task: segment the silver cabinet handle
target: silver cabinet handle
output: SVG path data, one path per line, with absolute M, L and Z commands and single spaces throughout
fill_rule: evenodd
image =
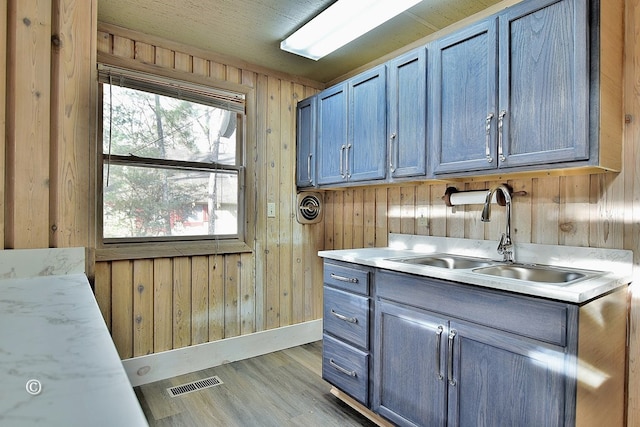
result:
M 491 124 L 494 115 L 491 111 L 487 116 L 485 120 L 485 134 L 486 132 L 485 141 L 485 152 L 488 163 L 492 163 L 493 162 L 493 158 L 491 156 L 491 142 L 490 138 Z
M 346 148 L 345 165 L 346 174 L 346 178 L 349 179 L 351 177 L 349 165 L 349 152 L 352 146 L 352 144 L 348 144 Z
M 333 367 L 340 372 L 347 375 L 352 377 L 356 377 L 357 373 L 355 371 L 351 370 L 351 371 L 344 368 L 339 365 L 331 358 L 330 358 L 329 362 L 332 367 Z
M 337 318 L 344 321 L 355 324 L 358 323 L 358 319 L 355 317 L 348 317 L 339 313 L 338 313 L 332 309 L 330 310 L 331 314 L 335 316 Z
M 454 386 L 457 384 L 453 376 L 453 355 L 454 339 L 457 333 L 455 330 L 450 330 L 448 338 L 448 379 L 449 385 Z
M 311 163 L 313 154 L 311 152 L 308 156 L 307 165 L 307 169 L 309 181 L 309 183 L 313 184 L 313 180 L 311 172 Z
M 340 149 L 340 160 L 339 167 L 340 175 L 343 179 L 345 178 L 344 165 L 343 160 L 344 156 L 344 152 L 347 147 L 345 146 L 347 145 L 342 145 Z
M 356 278 L 351 278 L 338 275 L 334 274 L 335 273 L 330 273 L 330 277 L 336 280 L 349 283 L 358 283 L 358 279 Z
M 504 153 L 503 148 L 503 124 L 504 118 L 506 114 L 506 110 L 501 110 L 498 117 L 498 140 L 499 138 L 498 145 L 498 153 L 500 161 L 502 162 L 506 161 L 506 158 L 503 153 Z
M 443 326 L 439 325 L 437 329 L 436 334 L 436 372 L 438 380 L 443 380 L 444 376 L 441 369 L 441 355 L 440 357 L 441 349 L 441 336 L 444 330 Z
M 395 172 L 396 168 L 395 164 L 398 163 L 393 160 L 397 160 L 397 149 L 395 149 L 394 144 L 395 146 L 394 142 L 396 139 L 396 134 L 395 132 L 390 135 L 390 170 L 392 173 Z

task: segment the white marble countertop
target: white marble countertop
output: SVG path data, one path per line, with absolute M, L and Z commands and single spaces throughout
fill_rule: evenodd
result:
M 631 251 L 625 250 L 530 244 L 515 244 L 515 261 L 519 263 L 527 263 L 594 271 L 595 275 L 589 278 L 575 281 L 564 285 L 531 282 L 476 273 L 469 269 L 451 269 L 395 262 L 389 259 L 440 253 L 485 258 L 501 261 L 501 256 L 496 253 L 497 241 L 449 238 L 396 234 L 389 234 L 389 247 L 322 251 L 318 253 L 321 257 L 363 265 L 495 289 L 579 304 L 598 297 L 627 284 L 631 282 L 633 255 Z
M 1 259 L 0 264 L 0 275 L 8 279 L 0 280 L 0 401 L 0 426 L 144 426 L 148 425 L 99 310 L 87 279 L 83 271 L 85 261 L 64 263 L 67 258 L 55 255 L 49 258 L 49 266 L 36 262 L 46 252 L 37 252 L 20 261 Z M 34 277 L 23 277 L 34 273 L 22 272 L 20 265 L 32 265 L 38 275 Z M 14 257 L 16 253 L 3 255 Z

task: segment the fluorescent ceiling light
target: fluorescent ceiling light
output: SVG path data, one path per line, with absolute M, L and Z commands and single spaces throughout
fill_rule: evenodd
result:
M 325 10 L 287 38 L 281 42 L 280 49 L 303 56 L 314 60 L 318 60 L 411 7 L 422 0 L 339 0 Z

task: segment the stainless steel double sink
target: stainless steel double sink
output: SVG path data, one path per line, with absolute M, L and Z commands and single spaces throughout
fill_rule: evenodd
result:
M 601 272 L 578 269 L 563 268 L 552 266 L 533 264 L 500 262 L 488 259 L 447 254 L 431 254 L 426 255 L 396 258 L 390 258 L 386 260 L 406 264 L 427 266 L 453 270 L 469 270 L 473 273 L 498 277 L 561 286 L 565 286 L 580 280 L 590 278 L 600 274 Z

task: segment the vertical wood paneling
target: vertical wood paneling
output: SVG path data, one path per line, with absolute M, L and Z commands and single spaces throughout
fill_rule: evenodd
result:
M 140 61 L 148 63 L 153 64 L 155 60 L 155 47 L 149 44 L 141 42 L 134 42 L 134 58 Z
M 209 267 L 208 262 L 209 260 L 207 256 L 196 256 L 191 258 L 191 328 L 192 344 L 199 344 L 208 342 L 209 338 L 209 333 L 208 329 L 209 323 L 208 315 L 209 311 L 209 296 L 208 281 Z
M 239 290 L 240 286 L 239 280 L 240 276 L 239 271 L 240 265 L 240 255 L 234 254 L 225 256 L 225 270 L 224 295 L 225 307 L 224 324 L 225 338 L 237 336 L 240 334 Z
M 209 341 L 213 341 L 221 339 L 225 337 L 224 328 L 225 298 L 224 289 L 225 265 L 223 256 L 214 255 L 209 257 L 209 272 L 208 276 L 209 284 L 209 294 L 208 298 L 209 304 L 209 317 L 208 321 Z
M 293 286 L 293 254 L 292 250 L 293 236 L 293 219 L 296 194 L 289 189 L 295 188 L 295 128 L 294 123 L 296 122 L 294 101 L 293 84 L 282 81 L 280 93 L 280 137 L 279 160 L 279 205 L 277 215 L 279 222 L 279 265 L 280 276 L 279 280 L 280 290 L 280 325 L 288 325 L 292 323 L 293 315 L 293 304 L 292 300 Z
M 446 207 L 441 198 L 444 194 L 446 190 L 446 184 L 438 184 L 431 186 L 430 197 L 430 216 L 429 221 L 430 235 L 443 237 L 446 236 L 447 222 Z
M 113 35 L 112 39 L 113 39 L 112 54 L 125 58 L 134 58 L 135 54 L 135 45 L 133 40 L 123 37 L 117 35 Z
M 430 186 L 426 185 L 418 185 L 416 189 L 416 234 L 421 235 L 429 235 L 429 218 Z
M 376 193 L 375 188 L 365 188 L 363 192 L 363 204 L 362 208 L 363 224 L 363 238 L 362 247 L 375 247 L 376 233 L 376 198 L 375 200 Z
M 133 356 L 133 263 L 130 261 L 115 261 L 111 263 L 112 293 L 112 337 L 115 345 L 121 358 L 129 358 Z
M 400 187 L 392 187 L 387 190 L 388 221 L 388 229 L 390 233 L 401 233 L 401 198 Z
M 256 124 L 254 155 L 249 161 L 255 164 L 254 174 L 255 190 L 255 207 L 253 220 L 255 231 L 255 253 L 259 254 L 255 259 L 256 289 L 256 325 L 258 332 L 267 328 L 267 318 L 269 314 L 269 310 L 267 298 L 269 287 L 266 273 L 268 264 L 267 259 L 268 252 L 266 231 L 267 227 L 267 202 L 269 195 L 266 184 L 267 180 L 267 166 L 268 162 L 267 155 L 268 126 L 267 122 L 268 100 L 268 79 L 266 75 L 258 74 L 256 81 L 256 108 L 255 112 Z
M 173 259 L 173 348 L 179 348 L 191 345 L 191 261 L 189 257 L 179 257 Z
M 255 280 L 254 255 L 249 253 L 243 253 L 240 257 L 240 319 L 241 323 L 240 332 L 241 335 L 252 333 L 256 331 L 255 320 Z
M 174 66 L 176 70 L 183 71 L 189 73 L 193 72 L 193 58 L 191 55 L 180 52 L 175 52 L 175 61 Z
M 324 192 L 324 201 L 325 209 L 323 217 L 323 221 L 325 228 L 324 241 L 324 245 L 325 249 L 329 250 L 335 248 L 334 241 L 334 215 L 336 210 L 335 201 L 335 197 L 336 193 L 332 192 Z
M 171 259 L 167 258 L 160 258 L 153 261 L 153 275 L 154 321 L 153 325 L 154 329 L 154 338 L 153 342 L 154 348 L 154 352 L 159 352 L 169 350 L 173 348 L 173 268 Z
M 112 54 L 112 35 L 106 32 L 98 31 L 97 34 L 97 51 Z
M 526 195 L 520 196 L 515 196 L 512 201 L 513 203 L 512 210 L 516 213 L 512 215 L 512 228 L 514 241 L 519 242 L 531 242 L 532 216 L 532 179 L 518 179 L 510 182 L 514 191 L 514 192 L 523 191 L 527 194 Z
M 11 178 L 6 181 L 6 196 L 7 214 L 5 220 L 5 246 L 11 248 L 41 248 L 49 246 L 49 176 L 51 92 L 51 37 L 52 1 L 41 2 L 10 0 L 8 6 L 7 74 L 6 173 Z
M 6 133 L 6 101 L 7 61 L 7 31 L 0 31 L 0 100 L 6 100 L 0 103 L 0 165 L 5 165 Z M 0 28 L 7 29 L 7 0 L 0 0 Z M 0 209 L 0 249 L 4 249 L 5 239 L 5 214 L 4 209 Z M 0 202 L 4 207 L 5 199 L 5 175 L 0 173 Z
M 450 208 L 451 210 L 462 208 L 464 211 L 460 213 L 465 216 L 465 237 L 473 239 L 485 239 L 485 226 L 481 219 L 483 204 L 474 204 L 472 205 L 458 206 Z M 455 187 L 460 190 L 469 191 L 487 190 L 487 184 L 484 182 L 474 182 L 466 184 L 465 188 Z M 486 237 L 491 239 L 491 236 Z
M 562 202 L 560 208 L 558 227 L 559 227 L 559 242 L 561 245 L 578 246 L 589 246 L 589 176 L 568 176 L 560 178 L 560 198 Z
M 622 202 L 624 195 L 624 182 L 623 178 L 615 174 L 602 174 L 591 176 L 591 187 L 592 207 L 590 219 L 590 244 L 595 247 L 612 248 L 619 248 L 623 247 L 623 231 L 624 205 Z
M 95 147 L 87 148 L 87 142 L 91 140 L 93 119 L 92 109 L 94 102 L 92 90 L 95 66 L 96 48 L 95 37 L 87 37 L 86 34 L 95 34 L 97 23 L 97 1 L 76 2 L 72 0 L 60 0 L 54 9 L 52 32 L 59 42 L 52 47 L 52 86 L 51 125 L 51 174 L 50 178 L 51 198 L 51 232 L 50 247 L 90 247 L 90 219 L 94 209 L 92 196 L 94 187 L 91 166 Z
M 364 190 L 361 188 L 355 188 L 353 194 L 353 222 L 352 245 L 355 248 L 360 248 L 365 247 L 364 242 L 364 217 L 363 213 L 364 205 Z
M 532 243 L 557 245 L 558 243 L 558 225 L 560 197 L 559 182 L 558 178 L 553 177 L 533 178 L 532 187 L 532 195 L 533 199 L 532 206 Z
M 353 248 L 354 218 L 354 192 L 355 190 L 349 189 L 343 192 L 343 207 L 342 216 L 343 220 L 342 233 L 343 231 L 342 239 L 344 248 Z
M 100 309 L 108 329 L 110 332 L 112 328 L 111 325 L 112 284 L 111 271 L 111 264 L 106 262 L 97 263 L 95 267 L 95 282 L 94 287 L 96 300 Z
M 279 206 L 280 192 L 279 184 L 280 180 L 279 154 L 280 146 L 280 104 L 281 100 L 280 89 L 281 81 L 274 77 L 267 77 L 267 118 L 266 141 L 266 159 L 269 159 L 266 168 L 266 197 L 267 203 L 273 203 L 277 210 Z M 280 326 L 280 263 L 279 228 L 278 211 L 274 217 L 266 217 L 266 224 L 266 282 L 266 330 Z
M 153 260 L 136 260 L 133 264 L 133 318 L 134 322 L 133 343 L 133 356 L 135 357 L 153 353 L 154 349 L 153 340 L 153 332 L 154 325 L 153 312 L 153 301 L 154 297 L 153 286 Z
M 400 232 L 404 234 L 415 234 L 416 216 L 416 206 L 415 187 L 411 186 L 412 187 L 400 187 L 400 222 L 401 220 L 400 228 Z

